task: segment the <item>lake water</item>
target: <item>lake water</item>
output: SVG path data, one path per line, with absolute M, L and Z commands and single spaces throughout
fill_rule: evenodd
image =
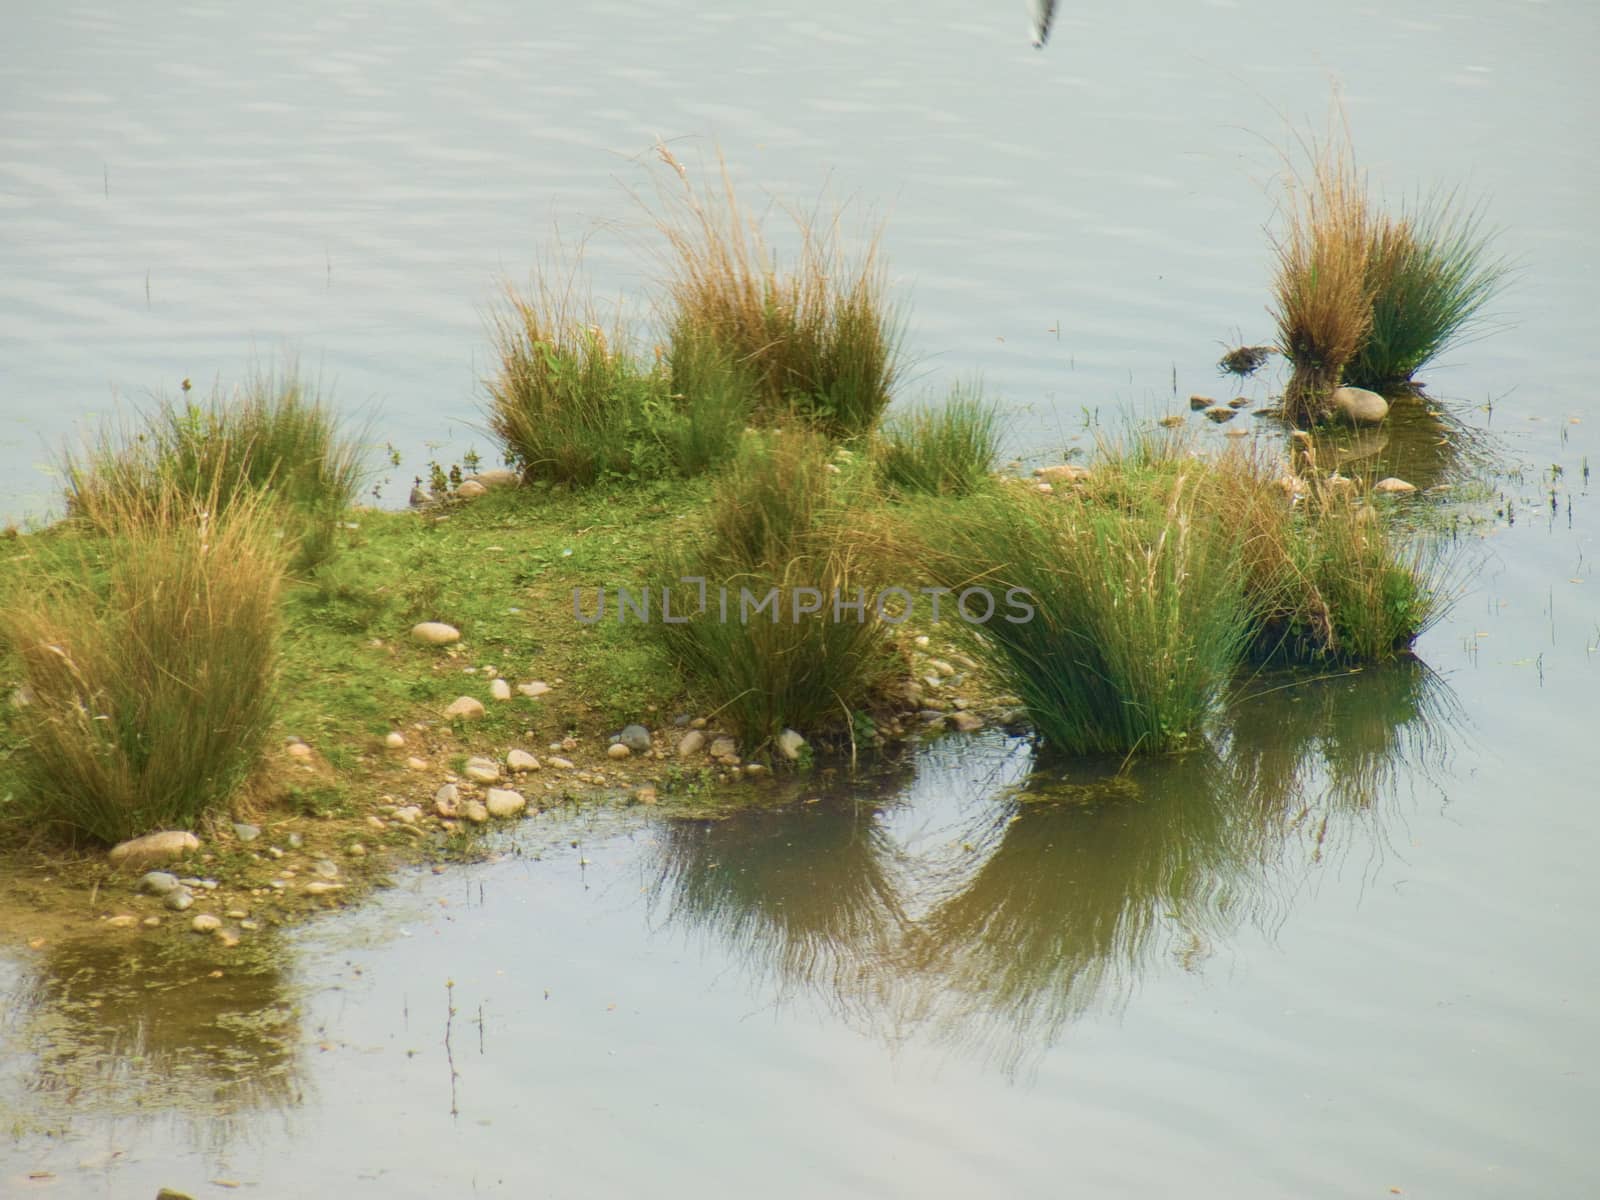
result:
M 1065 5 L 1047 50 L 1029 48 L 1023 4 L 930 0 L 916 6 L 681 3 L 279 6 L 8 4 L 0 83 L 0 512 L 15 519 L 53 512 L 50 452 L 85 422 L 189 378 L 204 388 L 291 353 L 404 460 L 387 491 L 476 444 L 487 306 L 553 242 L 584 240 L 597 293 L 643 303 L 651 278 L 637 201 L 655 137 L 697 168 L 720 145 L 740 181 L 783 202 L 853 196 L 888 221 L 883 245 L 908 309 L 912 399 L 974 374 L 1015 413 L 1014 451 L 1039 457 L 1224 386 L 1213 365 L 1226 343 L 1264 340 L 1275 175 L 1288 126 L 1321 125 L 1336 81 L 1360 158 L 1389 198 L 1455 185 L 1483 202 L 1520 271 L 1498 307 L 1503 326 L 1426 373 L 1431 392 L 1490 448 L 1502 468 L 1471 543 L 1463 599 L 1418 645 L 1425 664 L 1242 698 L 1214 752 L 1113 774 L 1044 764 L 999 734 L 942 742 L 849 791 L 714 825 L 599 817 L 525 824 L 497 862 L 405 877 L 377 903 L 295 935 L 276 964 L 224 976 L 81 945 L 1 953 L 0 1194 L 229 1195 L 220 1178 L 271 1196 L 652 1195 L 1591 1196 L 1600 965 L 1593 938 L 1600 594 L 1589 459 L 1600 465 L 1600 167 L 1593 154 L 1600 10 L 1582 0 L 1327 5 L 1306 0 Z M 1393 439 L 1397 469 L 1447 480 L 1453 467 L 1423 429 Z

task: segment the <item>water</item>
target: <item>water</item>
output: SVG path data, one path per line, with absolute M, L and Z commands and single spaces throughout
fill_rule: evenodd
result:
M 1430 389 L 1515 472 L 1473 509 L 1491 524 L 1458 607 L 1418 647 L 1430 671 L 1373 672 L 1245 700 L 1215 753 L 1136 768 L 1127 779 L 1040 763 L 998 734 L 930 749 L 872 787 L 712 827 L 592 818 L 577 830 L 529 823 L 499 863 L 407 877 L 380 902 L 287 939 L 271 959 L 213 980 L 207 963 L 134 962 L 81 945 L 2 955 L 1 1193 L 113 1196 L 237 1179 L 268 1195 L 581 1194 L 1108 1195 L 1583 1196 L 1594 1173 L 1596 994 L 1592 699 L 1600 666 L 1594 503 L 1580 466 L 1595 461 L 1600 168 L 1589 151 L 1600 102 L 1588 65 L 1600 15 L 1584 2 L 1332 6 L 1301 1 L 1067 6 L 1046 52 L 1029 49 L 1022 4 L 814 5 L 793 12 L 664 0 L 655 4 L 275 6 L 8 6 L 0 123 L 0 509 L 15 518 L 52 512 L 51 449 L 85 420 L 182 380 L 234 382 L 251 359 L 293 353 L 404 459 L 385 496 L 474 444 L 486 313 L 500 278 L 523 279 L 555 228 L 587 248 L 597 292 L 646 294 L 643 220 L 631 197 L 657 135 L 695 165 L 719 141 L 739 178 L 784 200 L 853 195 L 888 219 L 885 249 L 909 304 L 914 396 L 976 373 L 1016 414 L 1015 451 L 1036 456 L 1223 386 L 1212 367 L 1225 342 L 1266 340 L 1267 224 L 1285 120 L 1320 122 L 1336 78 L 1360 156 L 1389 197 L 1456 183 L 1484 201 L 1521 271 L 1500 306 L 1506 325 L 1426 374 Z M 1426 431 L 1394 429 L 1385 453 L 1420 484 L 1453 477 Z M 1540 477 L 1562 465 L 1556 512 Z

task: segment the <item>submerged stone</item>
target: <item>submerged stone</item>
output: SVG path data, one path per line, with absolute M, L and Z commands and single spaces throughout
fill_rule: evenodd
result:
M 1330 402 L 1335 415 L 1346 422 L 1357 425 L 1371 425 L 1380 423 L 1386 418 L 1389 408 L 1388 402 L 1380 395 L 1366 389 L 1351 387 L 1340 387 L 1333 392 Z

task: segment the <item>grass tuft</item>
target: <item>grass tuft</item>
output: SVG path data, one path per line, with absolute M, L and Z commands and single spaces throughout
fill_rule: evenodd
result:
M 103 427 L 96 440 L 83 451 L 66 454 L 63 465 L 69 516 L 107 532 L 125 527 L 140 530 L 157 520 L 202 509 L 219 514 L 240 501 L 251 505 L 257 495 L 270 497 L 299 570 L 316 566 L 334 555 L 337 523 L 359 495 L 366 473 L 359 442 L 344 433 L 334 412 L 294 370 L 256 374 L 231 398 L 216 393 L 206 402 L 164 400 L 135 428 Z
M 634 474 L 649 409 L 667 403 L 667 380 L 663 369 L 645 367 L 633 356 L 631 341 L 619 316 L 606 321 L 587 298 L 576 294 L 571 277 L 559 288 L 542 279 L 529 297 L 508 286 L 503 303 L 493 318 L 493 338 L 500 365 L 488 384 L 488 422 L 509 460 L 527 479 L 577 486 L 589 486 L 605 478 Z
M 1454 195 L 1444 192 L 1416 206 L 1411 213 L 1379 222 L 1373 233 L 1367 262 L 1373 314 L 1368 335 L 1345 369 L 1345 380 L 1355 385 L 1384 391 L 1404 386 L 1427 363 L 1480 328 L 1484 311 L 1510 274 L 1508 262 L 1492 254 L 1492 234 L 1484 229 L 1480 210 L 1460 208 Z
M 886 423 L 875 454 L 880 478 L 889 490 L 902 494 L 964 496 L 987 485 L 1000 449 L 999 412 L 993 403 L 985 401 L 977 387 L 958 386 L 942 407 L 896 416 Z
M 761 225 L 741 204 L 725 161 L 719 160 L 719 177 L 702 189 L 690 182 L 689 171 L 663 144 L 656 151 L 675 177 L 658 190 L 659 203 L 652 214 L 666 244 L 667 333 L 675 356 L 685 344 L 716 346 L 748 371 L 758 412 L 770 421 L 795 414 L 834 438 L 858 436 L 873 428 L 889 401 L 899 371 L 901 319 L 887 298 L 887 280 L 875 233 L 854 256 L 844 249 L 840 212 L 821 222 L 806 214 L 793 214 L 798 249 L 789 265 L 780 264 Z
M 262 496 L 238 494 L 225 506 L 214 493 L 198 513 L 188 490 L 172 485 L 162 492 L 96 493 L 97 512 L 114 532 L 103 538 L 77 539 L 8 576 L 12 585 L 0 618 L 30 702 L 14 712 L 11 727 L 20 737 L 14 763 L 21 785 L 18 804 L 31 826 L 59 835 L 110 843 L 164 828 L 192 829 L 201 818 L 224 808 L 260 765 L 275 715 L 277 604 L 286 553 L 275 527 L 278 515 Z
M 880 570 L 855 541 L 844 513 L 854 481 L 837 479 L 825 459 L 826 441 L 817 434 L 791 431 L 748 440 L 714 495 L 707 535 L 690 549 L 668 552 L 655 575 L 676 592 L 675 609 L 691 612 L 685 624 L 653 624 L 666 650 L 714 709 L 741 733 L 748 746 L 758 745 L 787 727 L 813 732 L 866 706 L 897 669 L 884 626 L 875 619 L 872 603 Z M 698 576 L 706 581 L 707 604 L 695 612 L 679 579 Z M 835 595 L 850 601 L 866 596 L 865 611 L 834 610 Z M 812 594 L 820 601 L 820 612 L 803 613 Z M 773 592 L 777 602 L 765 610 L 757 607 Z
M 1070 754 L 1171 751 L 1199 731 L 1251 637 L 1254 614 L 1245 583 L 1245 527 L 1219 518 L 1209 478 L 1214 466 L 1176 452 L 1175 444 L 1146 440 L 1108 452 L 1082 490 L 1048 497 L 1018 486 L 1004 493 L 972 498 L 929 522 L 930 567 L 938 583 L 956 590 L 981 584 L 996 593 L 1025 588 L 1035 612 L 1031 620 L 1011 620 L 1004 614 L 972 629 L 986 655 L 1052 747 Z
M 1372 281 L 1368 267 L 1373 227 L 1364 175 L 1356 169 L 1346 135 L 1306 145 L 1311 164 L 1310 179 L 1293 178 L 1289 185 L 1287 227 L 1275 244 L 1274 305 L 1278 349 L 1293 365 L 1284 396 L 1285 415 L 1296 425 L 1318 424 L 1330 415 L 1332 392 L 1340 386 L 1345 369 L 1366 340 L 1373 320 Z

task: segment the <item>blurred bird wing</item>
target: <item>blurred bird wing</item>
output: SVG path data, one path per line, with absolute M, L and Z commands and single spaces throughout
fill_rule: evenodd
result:
M 1033 44 L 1036 48 L 1042 48 L 1049 36 L 1055 15 L 1056 0 L 1029 0 L 1029 9 L 1032 26 Z

